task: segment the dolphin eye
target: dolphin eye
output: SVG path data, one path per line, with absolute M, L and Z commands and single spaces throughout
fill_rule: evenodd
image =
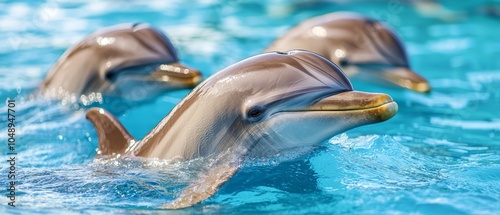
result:
M 347 59 L 343 58 L 342 58 L 339 63 L 339 66 L 343 67 L 348 66 L 349 62 Z
M 118 71 L 110 71 L 105 74 L 106 79 L 113 80 L 117 75 Z
M 264 114 L 265 110 L 264 108 L 260 106 L 255 106 L 257 107 L 252 107 L 247 113 L 247 117 L 253 121 L 259 120 Z

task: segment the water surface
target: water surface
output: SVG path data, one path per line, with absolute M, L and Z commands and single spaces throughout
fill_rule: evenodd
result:
M 173 41 L 183 63 L 200 69 L 204 75 L 208 76 L 229 65 L 247 57 L 257 54 L 287 29 L 304 19 L 329 12 L 346 10 L 358 12 L 383 20 L 398 32 L 407 48 L 413 69 L 429 79 L 433 87 L 432 94 L 422 94 L 353 81 L 354 89 L 389 93 L 399 104 L 399 113 L 387 122 L 358 128 L 334 137 L 313 153 L 282 162 L 268 161 L 250 161 L 212 198 L 191 208 L 174 212 L 179 214 L 202 213 L 223 214 L 230 213 L 274 213 L 301 214 L 305 213 L 402 214 L 496 214 L 500 209 L 500 45 L 500 19 L 481 13 L 483 7 L 493 1 L 444 1 L 449 10 L 460 14 L 453 20 L 424 16 L 407 4 L 394 6 L 391 0 L 352 4 L 335 4 L 325 1 L 270 1 L 265 4 L 260 1 L 215 1 L 207 0 L 189 1 L 77 1 L 55 0 L 35 2 L 25 0 L 0 2 L 0 73 L 0 100 L 16 99 L 18 191 L 15 208 L 8 207 L 6 197 L 1 197 L 0 214 L 70 214 L 82 212 L 96 214 L 121 213 L 168 213 L 156 208 L 174 198 L 184 186 L 193 181 L 197 172 L 202 171 L 214 160 L 210 158 L 181 163 L 153 160 L 144 163 L 133 159 L 113 162 L 93 161 L 98 138 L 90 123 L 84 119 L 84 110 L 76 110 L 72 105 L 49 101 L 31 96 L 51 66 L 67 48 L 98 28 L 125 22 L 148 22 L 164 31 Z M 136 139 L 140 139 L 190 91 L 180 90 L 167 93 L 151 101 L 136 105 L 117 116 Z M 0 160 L 8 160 L 6 123 L 1 124 Z M 0 164 L 1 181 L 7 181 L 8 162 Z M 7 122 L 5 113 L 1 122 Z M 8 109 L 4 103 L 1 111 Z

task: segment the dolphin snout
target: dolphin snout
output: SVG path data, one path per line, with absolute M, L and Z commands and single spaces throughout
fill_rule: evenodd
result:
M 371 122 L 381 122 L 391 118 L 398 112 L 398 106 L 389 95 L 380 93 L 369 93 L 357 91 L 347 91 L 323 99 L 308 108 L 307 111 L 325 111 L 342 112 L 346 114 L 350 113 L 354 116 L 355 115 Z
M 402 68 L 396 68 L 385 71 L 382 75 L 385 79 L 399 86 L 419 92 L 426 93 L 431 91 L 431 87 L 428 81 L 424 78 L 409 68 L 405 68 L 401 67 Z
M 163 64 L 158 67 L 151 75 L 156 81 L 163 82 L 169 82 L 169 84 L 178 85 L 186 87 L 193 87 L 200 83 L 203 79 L 201 72 L 199 70 L 188 67 L 177 62 L 175 63 L 167 64 Z

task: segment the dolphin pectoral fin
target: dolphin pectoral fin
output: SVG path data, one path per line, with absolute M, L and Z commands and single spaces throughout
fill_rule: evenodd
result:
M 98 136 L 98 151 L 97 156 L 114 155 L 123 154 L 129 146 L 130 142 L 134 140 L 134 139 L 117 119 L 113 115 L 101 108 L 90 108 L 86 114 L 86 118 L 92 122 L 97 132 Z
M 188 87 L 194 87 L 203 80 L 202 76 L 199 70 L 194 69 L 181 64 L 178 62 L 174 63 L 168 64 L 163 64 L 159 65 L 157 69 L 152 73 L 151 72 L 151 77 L 156 81 L 169 83 L 173 88 L 177 87 L 181 88 Z
M 217 190 L 237 172 L 239 168 L 239 163 L 229 162 L 231 163 L 222 163 L 212 167 L 208 172 L 204 174 L 194 183 L 185 188 L 179 196 L 178 198 L 171 202 L 164 204 L 159 208 L 170 209 L 180 209 L 192 206 L 213 196 Z

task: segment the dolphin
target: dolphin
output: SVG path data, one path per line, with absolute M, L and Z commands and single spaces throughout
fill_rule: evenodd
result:
M 49 71 L 40 88 L 41 93 L 51 98 L 63 99 L 72 95 L 85 100 L 84 105 L 93 102 L 88 99 L 97 98 L 96 94 L 101 96 L 122 97 L 132 100 L 140 100 L 145 98 L 132 98 L 129 93 L 133 87 L 148 87 L 148 95 L 150 96 L 168 89 L 185 88 L 192 88 L 201 81 L 201 75 L 199 71 L 180 64 L 175 49 L 169 40 L 164 34 L 147 24 L 141 23 L 128 23 L 102 28 L 89 35 L 66 51 Z
M 306 20 L 291 29 L 271 44 L 265 51 L 285 51 L 295 49 L 299 49 L 311 51 L 319 54 L 340 66 L 347 75 L 354 77 L 376 82 L 394 85 L 420 92 L 429 92 L 431 88 L 427 80 L 411 70 L 407 56 L 403 45 L 394 32 L 387 26 L 375 20 L 355 13 L 335 12 Z
M 218 158 L 218 162 L 196 182 L 183 190 L 179 197 L 172 202 L 166 203 L 162 208 L 174 209 L 188 207 L 212 196 L 222 184 L 235 174 L 244 158 L 269 158 L 292 150 L 309 151 L 331 137 L 354 127 L 385 121 L 396 114 L 398 107 L 389 95 L 354 91 L 350 82 L 338 66 L 317 54 L 306 51 L 292 51 L 285 53 L 265 53 L 243 60 L 224 69 L 211 76 L 191 91 L 156 127 L 141 140 L 135 140 L 115 117 L 101 108 L 92 108 L 85 115 L 94 125 L 98 134 L 98 158 L 113 158 L 126 156 L 176 160 L 188 160 L 204 157 L 214 156 Z

